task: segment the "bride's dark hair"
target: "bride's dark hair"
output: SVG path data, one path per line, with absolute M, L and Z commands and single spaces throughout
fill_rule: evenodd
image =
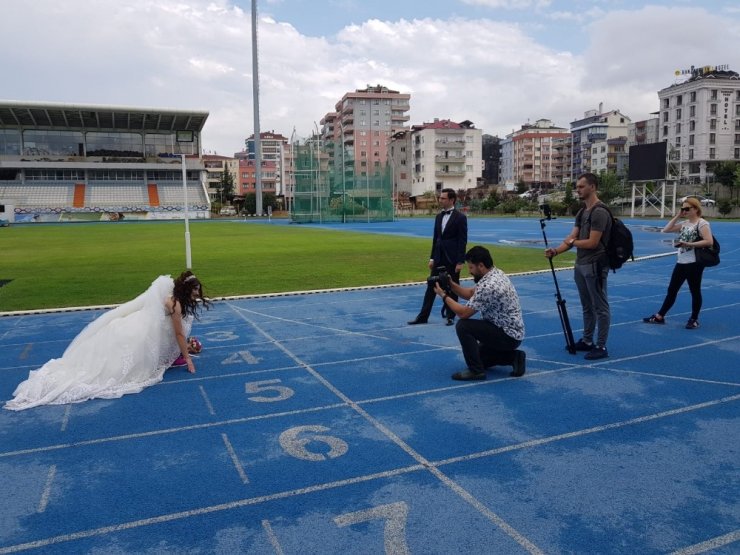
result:
M 173 298 L 181 305 L 182 316 L 192 315 L 197 319 L 198 300 L 206 310 L 210 308 L 210 302 L 203 295 L 203 290 L 201 282 L 191 271 L 187 270 L 174 280 Z M 197 293 L 194 299 L 192 294 L 197 288 Z

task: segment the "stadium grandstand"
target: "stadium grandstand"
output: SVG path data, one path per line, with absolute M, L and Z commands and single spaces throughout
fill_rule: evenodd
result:
M 183 160 L 186 172 L 188 216 L 192 218 L 209 218 L 210 203 L 201 151 L 201 132 L 209 113 L 205 111 L 10 101 L 0 101 L 0 205 L 5 216 L 16 222 L 82 221 L 132 219 L 184 219 L 186 190 L 183 184 Z

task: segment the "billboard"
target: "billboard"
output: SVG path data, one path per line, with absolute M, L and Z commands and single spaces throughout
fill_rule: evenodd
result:
M 638 181 L 661 180 L 666 178 L 667 141 L 647 144 L 630 146 L 629 151 L 629 166 L 628 181 Z

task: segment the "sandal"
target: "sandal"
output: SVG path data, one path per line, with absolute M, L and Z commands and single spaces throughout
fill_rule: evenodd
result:
M 689 319 L 685 327 L 687 329 L 695 329 L 699 327 L 699 325 L 698 320 L 694 319 Z
M 647 323 L 656 324 L 665 324 L 665 319 L 663 318 L 659 318 L 657 314 L 655 314 L 649 317 L 643 318 L 643 322 Z

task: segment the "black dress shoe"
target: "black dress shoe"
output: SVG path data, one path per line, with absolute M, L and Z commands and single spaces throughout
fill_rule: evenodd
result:
M 466 381 L 481 380 L 485 380 L 486 376 L 485 372 L 474 372 L 470 370 L 466 370 L 461 372 L 458 372 L 452 375 L 452 380 Z
M 418 317 L 415 319 L 407 322 L 409 326 L 410 325 L 425 324 L 427 323 L 427 320 L 426 319 L 422 319 Z
M 450 318 L 448 318 L 445 325 L 448 326 L 452 326 L 454 323 L 454 319 Z
M 520 377 L 525 374 L 526 366 L 526 353 L 521 350 L 516 350 L 514 353 L 514 359 L 512 364 L 513 368 L 512 373 L 511 371 L 510 376 L 515 377 Z

